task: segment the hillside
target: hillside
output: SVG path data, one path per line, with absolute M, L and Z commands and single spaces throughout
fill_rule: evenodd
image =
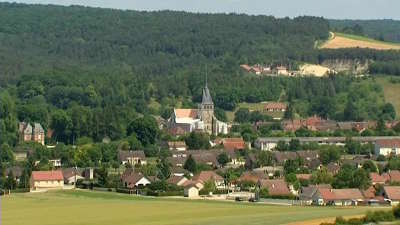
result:
M 300 17 L 293 19 L 277 19 L 273 17 L 229 14 L 200 14 L 168 11 L 152 12 L 127 11 L 73 6 L 69 7 L 0 3 L 0 74 L 0 82 L 3 86 L 6 81 L 15 81 L 15 77 L 21 74 L 58 71 L 71 71 L 71 68 L 98 73 L 125 73 L 129 71 L 135 74 L 146 74 L 147 79 L 153 75 L 168 75 L 186 68 L 202 67 L 206 64 L 217 65 L 225 72 L 232 72 L 232 68 L 241 63 L 252 63 L 277 61 L 281 63 L 312 56 L 314 41 L 328 38 L 328 22 L 322 18 L 310 17 Z
M 380 41 L 361 36 L 347 34 L 339 33 L 331 33 L 331 38 L 320 46 L 323 49 L 330 49 L 353 48 L 366 48 L 380 50 L 400 50 L 400 44 Z

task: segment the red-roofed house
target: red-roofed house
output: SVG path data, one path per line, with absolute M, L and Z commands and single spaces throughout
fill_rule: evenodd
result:
M 370 173 L 370 177 L 371 179 L 372 185 L 381 184 L 385 184 L 387 180 L 384 176 L 382 176 L 378 173 Z
M 388 199 L 389 199 L 391 205 L 398 205 L 400 202 L 400 186 L 384 186 L 384 197 Z
M 225 189 L 225 183 L 223 177 L 222 177 L 214 172 L 215 171 L 203 171 L 201 172 L 192 178 L 192 181 L 198 182 L 203 184 L 210 181 L 214 181 L 217 189 Z
M 400 139 L 389 139 L 385 140 L 377 140 L 375 143 L 375 154 L 378 155 L 382 155 L 386 156 L 393 155 L 400 155 Z
M 386 173 L 382 174 L 382 175 L 386 180 L 386 182 L 395 183 L 399 183 L 400 181 L 400 171 L 396 170 L 391 170 L 393 171 L 390 171 Z
M 229 151 L 238 150 L 244 150 L 246 147 L 246 145 L 243 139 L 244 138 L 224 138 L 222 141 L 222 143 L 224 147 L 224 149 Z
M 62 171 L 33 171 L 30 180 L 31 191 L 45 190 L 52 189 L 63 189 L 64 185 L 64 179 Z

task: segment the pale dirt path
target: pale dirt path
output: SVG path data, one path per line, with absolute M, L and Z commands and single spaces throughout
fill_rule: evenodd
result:
M 320 225 L 322 223 L 331 223 L 335 222 L 336 217 L 327 217 L 329 218 L 324 218 L 309 220 L 296 222 L 285 224 L 288 225 Z M 343 217 L 346 219 L 355 218 L 360 218 L 366 215 L 354 215 L 352 216 L 347 216 Z

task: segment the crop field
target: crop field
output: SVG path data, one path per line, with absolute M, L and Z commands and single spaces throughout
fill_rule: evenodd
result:
M 269 224 L 274 225 L 313 220 L 338 216 L 360 215 L 371 209 L 366 207 L 348 207 L 344 208 L 326 207 L 312 207 L 276 206 L 257 203 L 246 203 L 224 202 L 200 200 L 192 200 L 165 198 L 144 198 L 114 193 L 81 191 L 56 191 L 58 192 L 17 194 L 1 198 L 2 225 L 130 225 L 194 225 L 198 224 L 217 225 L 254 225 Z
M 395 49 L 400 50 L 400 44 L 379 41 L 365 37 L 353 35 L 337 33 L 330 33 L 332 34 L 330 40 L 324 43 L 319 47 L 324 48 L 330 49 L 351 48 L 368 48 L 380 50 L 388 50 Z

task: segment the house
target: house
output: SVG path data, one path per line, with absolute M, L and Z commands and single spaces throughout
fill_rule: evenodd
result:
M 384 189 L 384 197 L 389 201 L 391 205 L 398 205 L 400 202 L 400 186 L 384 186 L 383 191 Z
M 191 176 L 194 174 L 192 174 L 188 171 L 181 167 L 179 167 L 173 166 L 171 170 L 171 175 L 174 176 L 179 176 L 181 177 L 186 175 L 184 174 L 190 174 Z
M 167 183 L 179 186 L 183 186 L 188 180 L 186 177 L 182 176 L 171 176 L 168 180 L 167 178 Z
M 246 64 L 243 64 L 239 66 L 247 72 L 250 72 L 252 68 L 252 67 Z
M 225 150 L 229 151 L 240 150 L 244 150 L 246 147 L 246 145 L 243 139 L 244 138 L 225 138 L 221 140 Z
M 289 75 L 289 73 L 286 67 L 282 66 L 278 66 L 277 68 L 276 66 L 276 73 L 279 75 Z
M 262 189 L 266 188 L 268 191 L 269 196 L 290 196 L 291 194 L 290 189 L 289 191 L 288 184 L 283 180 L 276 180 L 262 179 L 258 181 L 258 186 Z
M 386 182 L 393 183 L 400 183 L 400 171 L 396 170 L 391 170 L 393 171 L 390 171 L 386 173 L 382 174 L 382 175 L 386 180 Z
M 261 171 L 247 171 L 243 173 L 242 174 L 237 180 L 237 182 L 253 182 L 255 185 L 259 180 L 264 179 L 269 179 L 269 175 L 268 174 Z
M 187 185 L 184 188 L 184 197 L 192 198 L 196 198 L 199 197 L 199 193 L 200 189 L 195 185 L 197 184 L 191 183 Z
M 121 164 L 126 165 L 124 164 L 137 165 L 146 165 L 147 163 L 144 151 L 124 151 L 120 150 L 118 153 L 118 158 L 121 163 Z
M 52 167 L 56 168 L 60 168 L 62 166 L 61 159 L 52 159 L 48 160 L 48 162 Z M 35 161 L 35 166 L 39 165 L 40 163 L 40 161 Z
M 224 178 L 217 174 L 213 171 L 203 171 L 193 177 L 192 180 L 193 181 L 202 183 L 203 185 L 207 182 L 214 181 L 217 189 L 224 189 L 226 188 Z
M 400 139 L 388 139 L 386 140 L 379 140 L 375 142 L 375 154 L 378 155 L 388 156 L 391 155 L 400 155 Z
M 358 205 L 358 203 L 363 201 L 364 199 L 363 195 L 359 189 L 338 189 L 322 188 L 318 188 L 316 192 L 314 194 L 312 198 L 313 199 L 313 203 L 317 205 L 328 205 L 343 206 Z
M 125 188 L 134 189 L 141 189 L 150 184 L 152 184 L 151 183 L 150 179 L 146 177 L 142 174 L 140 173 L 136 173 L 131 169 L 127 169 L 121 177 L 121 180 Z
M 186 143 L 183 141 L 172 141 L 167 143 L 168 147 L 169 150 L 172 151 L 186 151 L 187 149 Z
M 184 157 L 167 157 L 167 160 L 170 164 L 171 162 L 172 167 L 177 168 L 182 168 L 184 165 L 186 161 L 187 157 L 186 156 Z
M 378 173 L 374 172 L 372 172 L 369 174 L 371 181 L 372 185 L 381 184 L 385 184 L 387 180 L 384 176 L 382 176 Z
M 294 160 L 298 158 L 298 156 L 296 152 L 274 152 L 274 157 L 278 165 L 282 165 L 288 160 Z
M 63 176 L 62 171 L 56 170 L 58 171 L 33 171 L 30 179 L 30 183 L 31 191 L 35 191 L 53 189 L 63 189 L 64 185 L 64 180 Z
M 310 205 L 313 203 L 313 195 L 317 192 L 318 188 L 326 188 L 330 189 L 332 188 L 330 184 L 321 184 L 317 185 L 311 185 L 307 187 L 301 187 L 299 194 L 299 200 L 303 203 L 301 204 Z
M 270 178 L 273 177 L 275 177 L 275 175 L 279 174 L 279 176 L 283 175 L 284 171 L 284 170 L 283 166 L 264 166 L 266 167 L 255 168 L 253 171 L 259 174 L 261 173 Z
M 64 184 L 73 185 L 75 185 L 77 181 L 86 179 L 81 175 L 83 174 L 83 170 L 78 168 L 67 168 L 62 170 L 64 180 Z
M 286 103 L 278 102 L 270 102 L 266 104 L 265 103 L 263 111 L 264 113 L 273 112 L 285 112 L 287 108 L 287 104 Z
M 310 180 L 312 176 L 312 174 L 296 174 L 297 181 L 298 180 Z
M 19 125 L 19 131 L 20 139 L 25 142 L 29 141 L 33 141 L 41 144 L 44 145 L 45 141 L 45 133 L 43 128 L 40 123 L 33 123 L 33 127 L 30 123 L 23 122 L 20 122 Z
M 204 164 L 208 165 L 212 167 L 217 167 L 218 165 L 217 156 L 223 152 L 224 151 L 218 150 L 191 150 L 193 151 L 188 151 L 188 155 L 192 155 L 193 159 L 199 164 Z
M 180 129 L 180 133 L 184 134 L 196 131 L 204 132 L 215 135 L 228 133 L 228 125 L 225 123 L 220 121 L 215 117 L 214 112 L 214 105 L 207 83 L 203 89 L 202 103 L 198 105 L 198 109 L 174 109 L 174 110 L 168 122 L 168 128 L 173 135 L 178 135 L 178 128 Z
M 336 163 L 333 162 L 329 163 L 326 167 L 327 171 L 333 175 L 335 175 L 339 172 L 341 167 Z

